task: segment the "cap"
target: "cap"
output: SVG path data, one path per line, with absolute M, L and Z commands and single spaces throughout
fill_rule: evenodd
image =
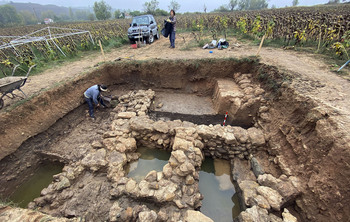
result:
M 103 92 L 107 91 L 107 86 L 103 85 L 100 85 L 100 91 L 104 91 Z

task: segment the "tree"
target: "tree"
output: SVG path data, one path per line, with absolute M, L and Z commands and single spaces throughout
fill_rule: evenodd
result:
M 157 11 L 155 10 L 158 9 L 159 3 L 157 0 L 152 0 L 149 2 L 145 2 L 143 6 L 144 8 L 144 12 L 148 14 L 153 14 Z
M 89 20 L 89 14 L 93 14 L 91 13 L 87 10 L 78 10 L 75 12 L 75 16 L 76 20 L 82 21 L 83 20 Z
M 267 0 L 240 0 L 238 3 L 238 9 L 241 10 L 257 10 L 267 8 L 268 6 Z
M 69 7 L 69 16 L 71 20 L 74 20 L 74 13 L 71 7 Z
M 204 13 L 208 12 L 207 11 L 207 7 L 204 3 L 203 10 L 204 8 Z
M 229 12 L 230 10 L 227 5 L 221 5 L 220 7 L 214 10 L 214 12 Z
M 277 8 L 275 4 L 274 3 L 271 7 L 271 9 L 276 9 Z
M 110 18 L 111 18 L 111 6 L 110 6 L 103 0 L 99 1 L 101 2 L 95 2 L 93 7 L 95 15 L 98 20 L 106 20 Z
M 124 18 L 124 14 L 121 10 L 117 9 L 114 13 L 114 18 L 117 19 Z
M 293 6 L 297 6 L 299 4 L 299 0 L 293 0 L 292 4 Z
M 94 21 L 95 19 L 95 15 L 92 13 L 91 12 L 88 16 L 88 20 L 90 21 Z
M 238 4 L 238 0 L 230 0 L 229 4 L 228 4 L 230 11 L 233 11 L 236 7 Z
M 328 4 L 336 4 L 340 3 L 340 0 L 329 0 Z
M 10 5 L 2 5 L 4 6 L 0 6 L 0 26 L 2 27 L 6 26 L 19 25 L 23 23 L 21 15 L 20 17 L 19 15 L 14 7 Z
M 46 18 L 54 19 L 55 17 L 55 13 L 51 10 L 46 10 L 48 11 L 43 11 L 41 14 L 41 19 L 44 20 Z
M 166 11 L 158 8 L 157 10 L 156 8 L 156 11 L 154 13 L 155 16 L 167 16 L 169 13 Z
M 137 11 L 132 11 L 131 10 L 130 15 L 134 17 L 137 16 L 142 15 L 142 12 L 135 10 Z
M 238 9 L 241 10 L 248 10 L 249 8 L 249 0 L 240 0 L 238 3 Z
M 180 8 L 181 7 L 179 3 L 174 0 L 172 0 L 170 3 L 169 7 L 168 5 L 169 10 L 174 10 L 176 13 Z
M 19 12 L 20 16 L 22 16 L 23 20 L 25 25 L 29 25 L 36 24 L 38 23 L 37 19 L 33 13 L 27 10 L 24 10 Z
M 250 0 L 249 10 L 256 10 L 263 9 L 268 7 L 268 4 L 266 0 Z

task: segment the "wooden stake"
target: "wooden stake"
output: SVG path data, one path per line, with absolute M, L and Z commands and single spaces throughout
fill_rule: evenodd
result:
M 257 57 L 260 53 L 261 49 L 263 45 L 264 39 L 265 41 L 266 34 L 265 34 L 262 39 L 258 50 L 257 53 Z
M 321 41 L 322 35 L 322 28 L 320 28 L 320 31 L 319 40 L 317 52 L 319 52 L 320 48 Z
M 101 51 L 102 54 L 104 58 L 104 61 L 106 61 L 106 59 L 102 45 L 100 40 L 99 39 L 99 44 Z

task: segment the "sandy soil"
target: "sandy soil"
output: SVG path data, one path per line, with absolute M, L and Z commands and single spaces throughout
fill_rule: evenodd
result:
M 295 87 L 313 97 L 317 100 L 336 108 L 347 114 L 350 109 L 350 102 L 346 100 L 350 94 L 349 82 L 341 77 L 330 71 L 329 66 L 314 55 L 292 51 L 287 51 L 282 49 L 270 48 L 262 48 L 260 55 L 263 63 L 276 66 L 285 71 L 297 77 L 300 81 L 295 81 Z M 177 34 L 176 49 L 169 49 L 169 39 L 162 38 L 154 43 L 138 49 L 131 49 L 130 46 L 124 46 L 106 53 L 106 61 L 113 61 L 117 59 L 126 60 L 130 59 L 135 60 L 170 59 L 189 59 L 212 58 L 239 57 L 244 57 L 256 55 L 258 47 L 242 44 L 238 47 L 231 47 L 226 50 L 220 50 L 214 49 L 211 55 L 208 50 L 204 50 L 200 48 L 193 48 L 189 50 L 184 50 L 189 43 L 193 38 L 192 34 Z M 59 67 L 47 70 L 40 74 L 34 76 L 30 76 L 28 82 L 22 89 L 29 96 L 39 93 L 43 90 L 54 86 L 89 71 L 95 69 L 95 65 L 103 61 L 102 55 L 96 52 L 95 54 L 87 56 L 82 56 L 81 60 L 72 62 L 68 62 Z M 19 99 L 12 100 L 5 98 L 5 107 L 17 102 Z M 228 38 L 231 45 L 238 41 L 233 38 Z

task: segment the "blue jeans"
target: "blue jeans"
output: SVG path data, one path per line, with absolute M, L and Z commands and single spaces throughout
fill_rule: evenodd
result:
M 87 102 L 89 109 L 89 113 L 90 117 L 95 118 L 94 113 L 94 107 L 93 105 L 94 103 L 92 98 L 86 98 L 85 96 L 85 101 Z M 106 106 L 103 101 L 101 97 L 100 98 L 99 96 L 98 101 L 102 106 Z
M 176 31 L 172 31 L 169 36 L 171 46 L 175 48 L 175 37 Z

